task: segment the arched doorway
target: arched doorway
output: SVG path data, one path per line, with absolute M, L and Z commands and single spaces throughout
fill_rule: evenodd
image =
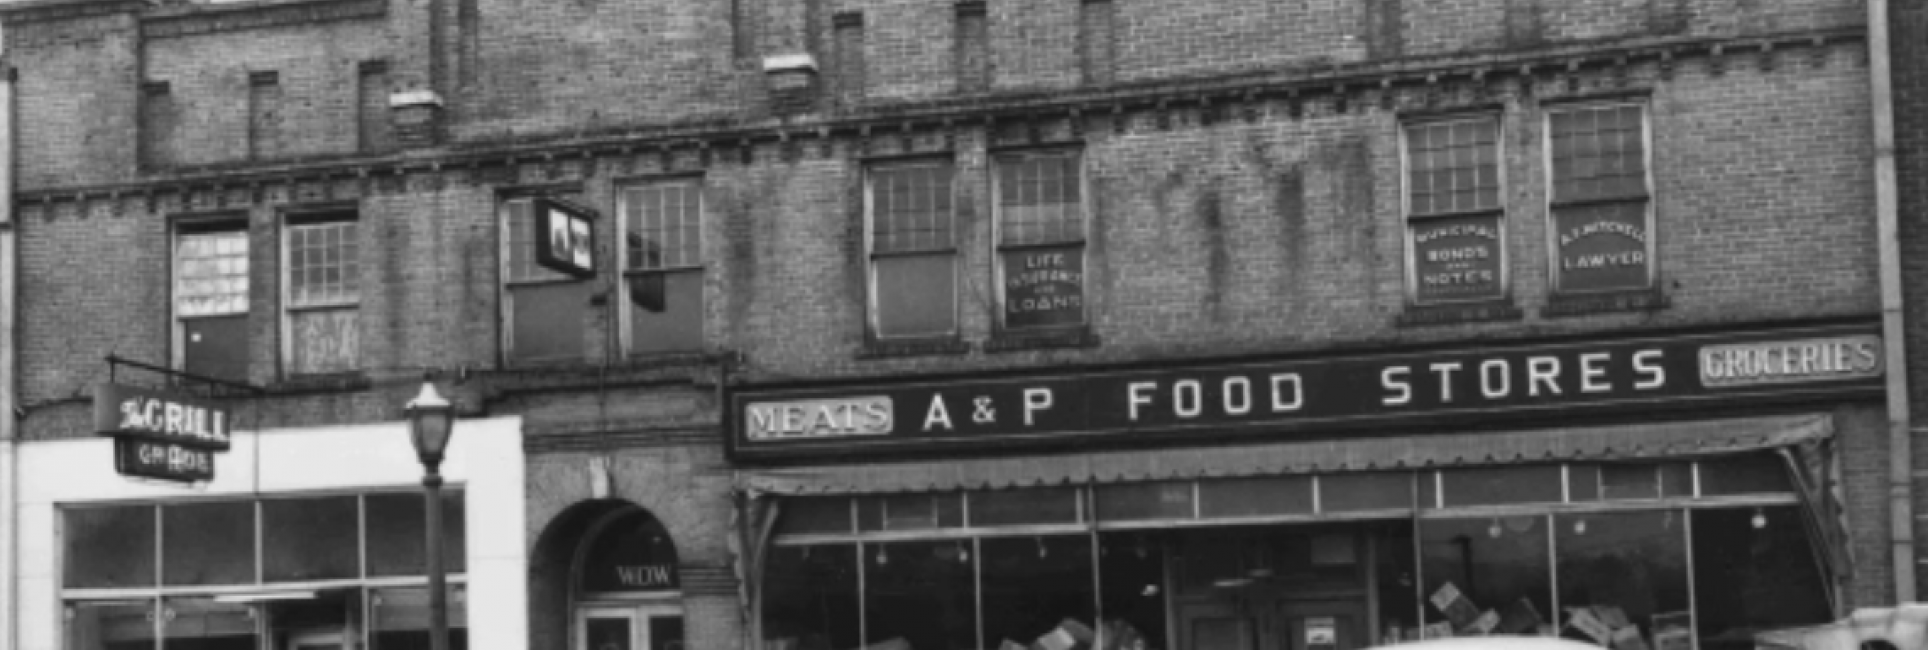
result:
M 576 650 L 684 650 L 682 596 L 675 545 L 663 524 L 646 510 L 629 504 L 602 514 L 585 529 L 571 568 L 571 646 Z

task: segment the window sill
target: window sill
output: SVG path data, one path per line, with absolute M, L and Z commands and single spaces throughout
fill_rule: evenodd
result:
M 954 337 L 867 340 L 857 355 L 857 359 L 876 359 L 927 356 L 961 356 L 970 353 L 972 348 L 969 344 Z
M 1515 321 L 1524 319 L 1524 312 L 1510 301 L 1436 305 L 1408 305 L 1405 311 L 1396 317 L 1396 325 L 1400 327 L 1414 327 L 1485 322 Z
M 1001 332 L 985 342 L 982 347 L 986 353 L 992 353 L 1049 349 L 1094 348 L 1102 344 L 1101 338 L 1087 326 L 1083 327 L 1033 332 Z
M 292 375 L 263 388 L 270 394 L 285 395 L 358 392 L 372 388 L 372 382 L 361 370 L 322 374 Z
M 1671 303 L 1665 293 L 1657 289 L 1586 294 L 1554 294 L 1540 311 L 1542 317 L 1562 317 L 1609 313 L 1634 313 L 1658 311 L 1670 307 Z

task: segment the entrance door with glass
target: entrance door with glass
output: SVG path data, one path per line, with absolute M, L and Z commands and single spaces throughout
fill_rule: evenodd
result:
M 607 606 L 585 606 L 579 609 L 577 627 L 578 647 L 587 650 L 684 650 L 681 607 L 670 605 L 611 605 Z

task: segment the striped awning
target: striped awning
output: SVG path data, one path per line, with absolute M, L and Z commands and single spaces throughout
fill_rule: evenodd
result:
M 1457 432 L 1417 436 L 1373 437 L 1173 449 L 1114 450 L 998 458 L 943 459 L 911 462 L 815 465 L 804 467 L 747 469 L 736 472 L 736 487 L 743 492 L 786 495 L 919 492 L 1141 481 L 1579 461 L 1608 461 L 1691 457 L 1781 448 L 1832 436 L 1832 419 L 1823 413 L 1722 419 L 1551 428 L 1498 432 Z

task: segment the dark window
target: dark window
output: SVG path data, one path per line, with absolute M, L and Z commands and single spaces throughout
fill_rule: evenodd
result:
M 161 506 L 164 585 L 220 585 L 251 584 L 256 583 L 255 502 L 170 504 Z
M 865 498 L 859 501 L 859 529 L 865 531 L 888 530 L 894 531 L 930 529 L 961 526 L 963 522 L 961 493 L 927 494 L 929 493 L 884 496 Z
M 65 543 L 63 585 L 68 588 L 117 588 L 154 586 L 155 582 L 156 511 L 153 506 L 116 506 L 66 509 L 63 513 L 63 536 Z
M 636 510 L 617 517 L 599 532 L 585 555 L 578 584 L 583 592 L 625 592 L 674 590 L 680 588 L 678 553 L 671 537 L 660 521 L 647 512 Z
M 1075 488 L 1018 488 L 1003 490 L 994 490 L 968 493 L 970 526 L 993 526 L 1055 524 L 1076 524 L 1079 519 L 1078 501 L 1080 492 Z
M 248 376 L 249 245 L 245 221 L 234 220 L 217 223 L 181 223 L 175 240 L 173 301 L 182 369 L 190 373 L 235 381 L 246 381 Z
M 1095 604 L 1091 538 L 1085 534 L 1055 536 L 983 538 L 980 543 L 981 601 L 983 609 L 983 647 L 996 647 L 1007 640 L 1026 645 L 1057 628 L 1067 618 L 1087 623 L 1096 620 L 1093 610 Z
M 1312 479 L 1308 476 L 1281 476 L 1201 481 L 1199 485 L 1200 512 L 1203 517 L 1229 517 L 1312 513 L 1313 509 Z
M 65 649 L 70 650 L 154 650 L 156 601 L 149 599 L 130 601 L 73 602 L 67 604 Z
M 846 497 L 798 497 L 783 500 L 779 517 L 777 534 L 847 534 L 853 532 L 851 499 Z
M 366 494 L 365 499 L 367 538 L 368 576 L 422 575 L 426 573 L 424 496 L 412 493 Z M 445 569 L 453 574 L 465 571 L 465 513 L 463 492 L 451 491 L 443 493 L 444 554 Z
M 429 625 L 430 609 L 427 589 L 419 587 L 403 587 L 374 590 L 370 592 L 371 608 L 370 640 L 373 650 L 431 650 Z M 458 584 L 448 585 L 449 594 L 446 599 L 450 650 L 467 650 L 466 586 Z
M 1764 453 L 1742 456 L 1704 460 L 1699 463 L 1700 483 L 1702 496 L 1715 496 L 1749 494 L 1771 494 L 1792 492 L 1787 465 L 1782 458 L 1774 454 Z
M 1505 291 L 1502 187 L 1498 162 L 1498 118 L 1489 116 L 1407 124 L 1405 129 L 1411 296 L 1416 303 L 1492 300 L 1503 297 Z
M 779 546 L 768 549 L 763 584 L 762 630 L 766 640 L 780 641 L 797 650 L 845 650 L 860 646 L 857 546 L 852 544 L 796 547 Z
M 1448 623 L 1457 634 L 1490 624 L 1489 631 L 1507 634 L 1535 634 L 1540 625 L 1553 622 L 1548 525 L 1548 516 L 1526 515 L 1484 518 L 1424 519 L 1419 523 L 1426 624 Z M 1496 615 L 1484 622 L 1480 620 L 1489 610 Z
M 872 292 L 871 329 L 878 338 L 949 336 L 957 329 L 955 228 L 952 204 L 952 167 L 947 161 L 879 166 L 869 171 L 870 208 L 869 235 Z
M 1701 650 L 1732 650 L 1753 649 L 1755 632 L 1818 624 L 1831 620 L 1824 585 L 1797 506 L 1752 509 L 1692 510 L 1697 634 Z
M 940 541 L 871 544 L 865 547 L 867 556 L 865 605 L 868 643 L 875 644 L 903 638 L 913 650 L 962 650 L 978 648 L 974 575 L 969 539 Z
M 1351 473 L 1318 476 L 1320 508 L 1321 512 L 1335 512 L 1400 509 L 1407 510 L 1413 507 L 1414 475 L 1405 472 Z M 1429 481 L 1432 477 L 1431 473 L 1420 475 Z
M 1624 104 L 1560 109 L 1548 112 L 1551 168 L 1554 289 L 1560 292 L 1587 292 L 1644 289 L 1652 286 L 1654 249 L 1645 142 L 1644 108 L 1640 105 Z
M 1085 211 L 1082 195 L 1081 155 L 1077 152 L 1029 152 L 1000 155 L 995 159 L 1001 317 L 999 321 L 1006 331 L 1085 325 L 1086 321 L 1085 261 Z
M 695 179 L 652 183 L 624 189 L 621 205 L 624 234 L 624 275 L 627 297 L 629 349 L 636 354 L 702 350 L 704 343 L 704 266 L 702 220 L 702 184 Z
M 1562 470 L 1558 465 L 1499 467 L 1443 470 L 1439 475 L 1446 507 L 1532 503 L 1557 503 L 1563 501 Z
M 286 248 L 287 366 L 292 374 L 323 374 L 353 370 L 359 367 L 359 287 L 360 283 L 359 228 L 353 214 L 325 216 L 317 219 L 291 219 L 286 230 Z
M 535 221 L 531 200 L 515 199 L 503 203 L 505 239 L 504 270 L 504 333 L 505 355 L 510 363 L 582 360 L 585 353 L 585 327 L 590 285 L 536 264 L 533 236 Z
M 248 605 L 235 603 L 221 603 L 206 597 L 167 598 L 163 603 L 163 650 L 256 650 L 255 615 Z
M 1647 648 L 1691 647 L 1691 625 L 1685 512 L 1677 510 L 1591 513 L 1555 516 L 1558 583 L 1565 618 L 1595 617 L 1618 634 L 1638 634 Z M 1569 626 L 1568 635 L 1587 633 L 1570 628 L 1587 626 Z M 1582 640 L 1602 642 L 1581 635 Z M 1604 641 L 1626 643 L 1618 638 Z
M 1137 483 L 1102 485 L 1097 487 L 1095 495 L 1097 520 L 1102 521 L 1154 520 L 1161 519 L 1191 519 L 1195 517 L 1193 483 L 1186 481 Z
M 265 581 L 297 581 L 354 578 L 360 576 L 360 539 L 358 498 L 353 496 L 263 500 L 262 505 L 262 544 L 264 559 L 263 573 Z

